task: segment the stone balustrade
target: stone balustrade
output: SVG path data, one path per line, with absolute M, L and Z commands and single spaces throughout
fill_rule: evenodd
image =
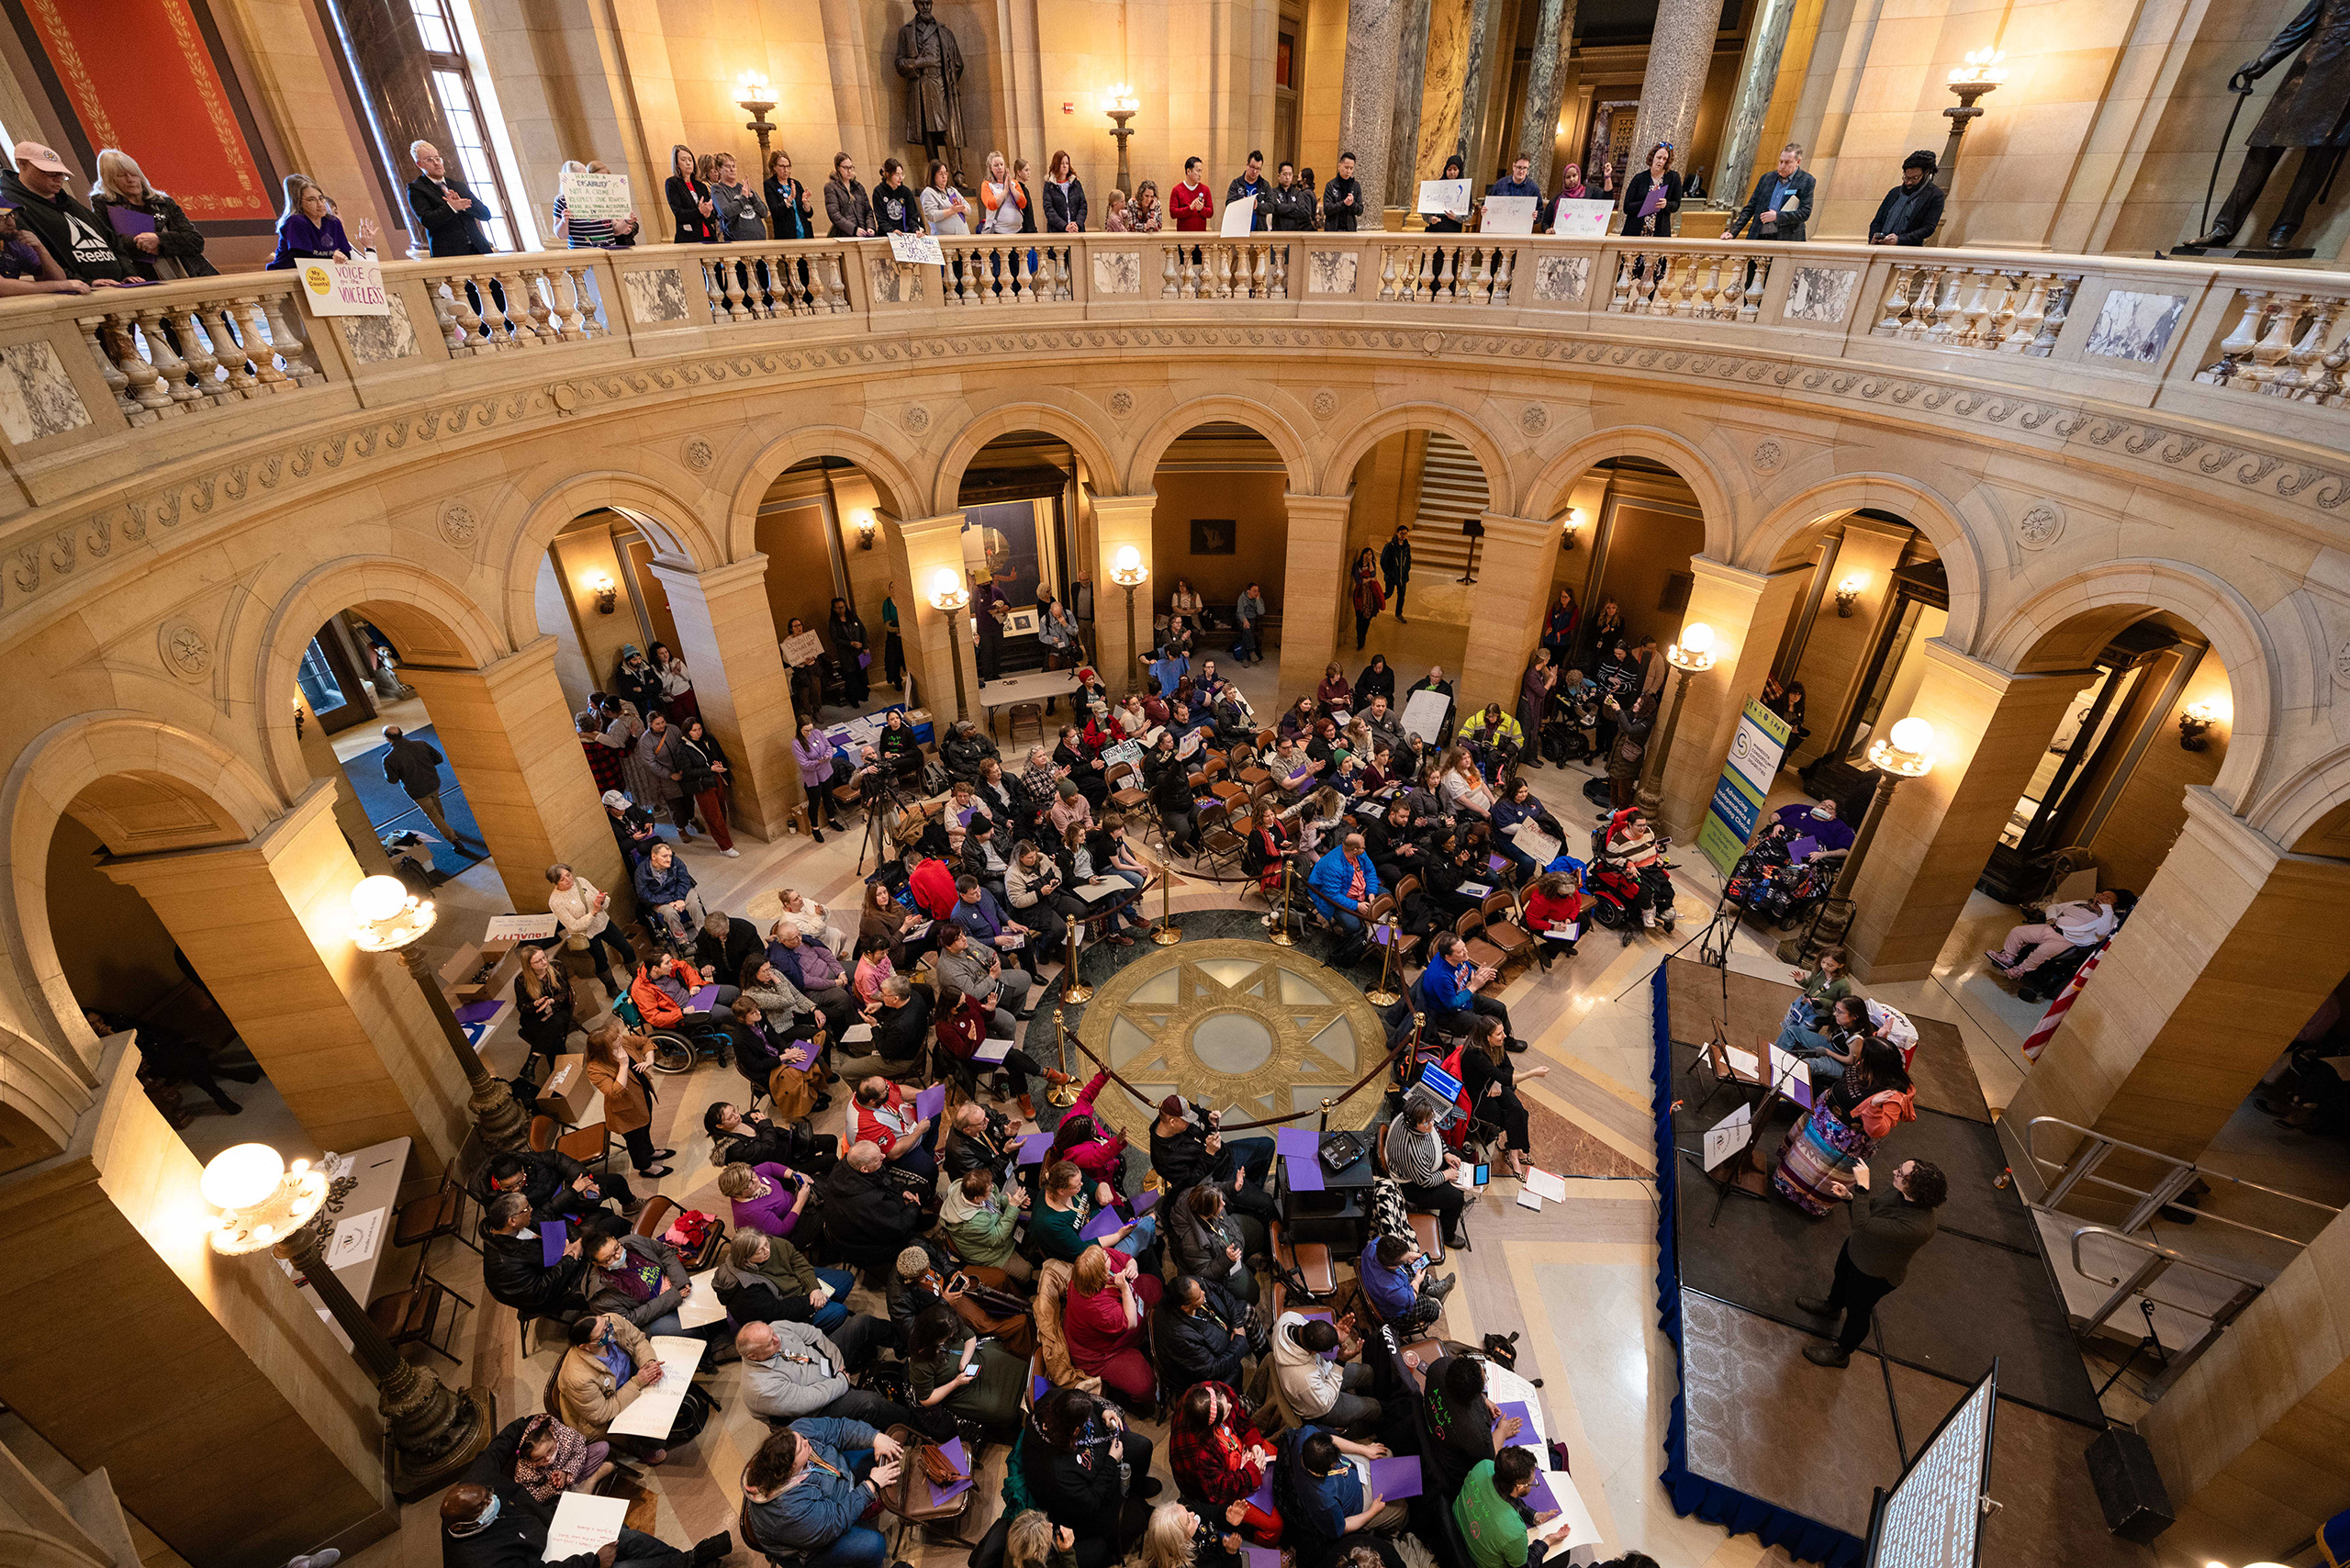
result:
M 0 502 L 0 522 L 151 466 L 283 429 L 277 398 L 301 399 L 314 418 L 448 394 L 453 363 L 490 396 L 516 375 L 495 366 L 531 350 L 522 379 L 711 351 L 915 339 L 988 319 L 1194 328 L 1221 322 L 1510 331 L 1549 341 L 1523 352 L 1668 374 L 1708 353 L 1800 367 L 1790 391 L 1817 387 L 1819 369 L 1963 379 L 1972 389 L 2162 415 L 2202 426 L 2231 445 L 2291 442 L 2341 450 L 2344 363 L 2350 358 L 2350 277 L 2131 258 L 1872 247 L 1374 233 L 1355 234 L 978 236 L 943 240 L 946 267 L 898 263 L 882 241 L 644 247 L 388 263 L 389 317 L 311 319 L 291 274 L 248 274 L 0 305 L 0 459 L 18 483 Z M 189 433 L 113 463 L 106 449 L 158 425 Z M 1443 339 L 1419 331 L 1373 343 L 1420 356 L 1441 352 Z M 2002 369 L 2008 356 L 2036 361 L 2029 371 Z M 1691 350 L 1657 370 L 1653 354 Z M 273 411 L 245 410 L 267 393 Z

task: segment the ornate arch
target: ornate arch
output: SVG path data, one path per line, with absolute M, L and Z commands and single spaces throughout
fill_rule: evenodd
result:
M 1351 431 L 1324 464 L 1323 470 L 1332 487 L 1346 489 L 1360 461 L 1382 439 L 1412 430 L 1439 431 L 1460 442 L 1477 458 L 1487 483 L 1489 510 L 1505 516 L 1516 516 L 1516 480 L 1503 452 L 1472 416 L 1449 404 L 1425 400 L 1387 406 Z
M 2268 790 L 2257 805 L 2245 814 L 2251 825 L 2292 852 L 2342 858 L 2350 848 L 2350 748 L 2343 748 L 2322 756 Z
M 252 671 L 267 765 L 283 798 L 293 800 L 309 786 L 311 776 L 291 723 L 297 671 L 305 650 L 321 624 L 343 610 L 358 609 L 392 638 L 406 661 L 455 667 L 482 667 L 512 651 L 514 646 L 480 606 L 462 589 L 408 561 L 385 556 L 346 557 L 316 566 L 281 596 L 265 622 L 238 624 L 230 656 Z
M 2241 592 L 2199 566 L 2140 557 L 2109 562 L 2061 580 L 2016 608 L 1986 634 L 1981 657 L 1999 669 L 2021 669 L 2038 646 L 2073 621 L 2103 608 L 2165 610 L 2188 622 L 2207 636 L 2227 667 L 2233 710 L 2227 756 L 2211 788 L 2232 812 L 2243 815 L 2277 739 L 2281 666 L 2266 625 Z
M 141 711 L 108 708 L 61 721 L 32 739 L 0 782 L 0 960 L 11 983 L 1 989 L 0 1052 L 0 1125 L 20 1116 L 62 1147 L 94 1097 L 98 1047 L 63 976 L 47 906 L 47 862 L 58 823 L 94 784 L 117 779 L 141 798 L 140 823 L 134 828 L 87 801 L 76 814 L 118 855 L 245 841 L 263 830 L 285 810 L 281 800 L 250 764 L 216 739 Z
M 1638 456 L 1664 465 L 1689 486 L 1697 500 L 1705 523 L 1706 554 L 1718 560 L 1730 560 L 1736 536 L 1737 511 L 1731 493 L 1700 449 L 1678 433 L 1651 425 L 1613 427 L 1590 433 L 1548 461 L 1528 487 L 1528 516 L 1547 521 L 1564 508 L 1572 487 L 1597 463 L 1613 457 Z
M 623 512 L 647 528 L 669 553 L 686 559 L 698 571 L 729 560 L 694 504 L 683 498 L 683 488 L 627 470 L 607 469 L 582 474 L 550 462 L 501 496 L 489 536 L 491 552 L 511 532 L 503 564 L 504 639 L 510 647 L 520 647 L 541 636 L 535 599 L 540 565 L 557 534 L 582 516 L 600 509 Z M 532 482 L 543 476 L 549 483 L 538 490 Z
M 856 463 L 882 492 L 883 507 L 896 516 L 909 516 L 905 509 L 923 506 L 925 492 L 914 477 L 910 455 L 864 431 L 842 425 L 802 426 L 753 452 L 732 487 L 722 525 L 728 561 L 742 561 L 755 551 L 755 528 L 760 502 L 777 477 L 798 463 L 814 457 L 841 457 Z
M 1217 420 L 1246 425 L 1271 443 L 1287 468 L 1290 494 L 1315 494 L 1319 492 L 1317 478 L 1305 454 L 1306 440 L 1292 423 L 1261 399 L 1228 395 L 1214 395 L 1188 400 L 1160 418 L 1136 442 L 1131 458 L 1130 481 L 1136 483 L 1149 483 L 1166 452 L 1186 431 Z
M 968 465 L 990 442 L 1001 436 L 1034 429 L 1067 442 L 1090 470 L 1099 494 L 1126 494 L 1129 481 L 1125 466 L 1115 462 L 1105 441 L 1075 407 L 1040 402 L 1017 402 L 992 406 L 973 415 L 953 436 L 939 462 L 932 482 L 930 516 L 958 510 L 960 483 Z
M 1874 472 L 1854 472 L 1820 481 L 1780 500 L 1742 537 L 1730 559 L 1742 569 L 1767 573 L 1780 552 L 1801 532 L 1830 518 L 1868 507 L 1888 511 L 1908 520 L 1934 545 L 1947 573 L 1952 618 L 1944 640 L 1962 649 L 1973 647 L 1980 633 L 1984 609 L 1985 574 L 1975 537 L 1961 520 L 1961 508 L 1937 490 L 1906 476 Z

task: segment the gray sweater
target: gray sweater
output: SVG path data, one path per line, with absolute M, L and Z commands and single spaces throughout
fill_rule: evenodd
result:
M 811 1324 L 777 1321 L 769 1325 L 780 1343 L 777 1355 L 764 1361 L 744 1361 L 744 1401 L 754 1414 L 771 1419 L 785 1419 L 814 1414 L 848 1391 L 850 1385 L 843 1372 L 843 1356 L 826 1337 Z
M 1444 1181 L 1445 1148 L 1433 1126 L 1424 1133 L 1415 1135 L 1406 1117 L 1398 1114 L 1390 1124 L 1384 1140 L 1390 1173 L 1394 1180 L 1409 1185 L 1432 1186 Z

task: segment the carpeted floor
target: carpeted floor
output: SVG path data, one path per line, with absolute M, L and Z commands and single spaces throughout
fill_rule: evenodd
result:
M 386 835 L 397 829 L 413 829 L 438 842 L 442 835 L 401 787 L 384 777 L 383 761 L 390 747 L 386 744 L 347 758 L 342 767 L 347 780 L 379 835 Z M 441 769 L 443 784 L 439 802 L 453 829 L 480 844 L 480 830 L 453 768 L 444 762 Z M 457 874 L 484 858 L 453 846 L 437 842 L 432 846 L 434 869 L 448 876 Z M 429 726 L 408 732 L 409 736 L 442 750 L 432 729 Z

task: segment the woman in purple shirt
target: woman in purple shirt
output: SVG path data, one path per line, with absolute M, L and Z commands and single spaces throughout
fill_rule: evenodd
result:
M 780 1238 L 789 1238 L 813 1188 L 810 1180 L 778 1163 L 762 1163 L 755 1167 L 739 1163 L 726 1165 L 719 1179 L 719 1191 L 731 1201 L 733 1223 L 738 1231 L 744 1228 Z
M 348 262 L 355 249 L 319 186 L 297 174 L 285 178 L 285 207 L 277 227 L 278 248 L 267 264 L 267 270 L 289 270 L 301 259 L 330 259 Z
M 834 752 L 833 742 L 818 729 L 812 719 L 802 717 L 791 748 L 807 799 L 812 839 L 817 843 L 822 843 L 822 826 L 828 818 L 836 830 L 840 827 L 840 806 L 831 794 Z

